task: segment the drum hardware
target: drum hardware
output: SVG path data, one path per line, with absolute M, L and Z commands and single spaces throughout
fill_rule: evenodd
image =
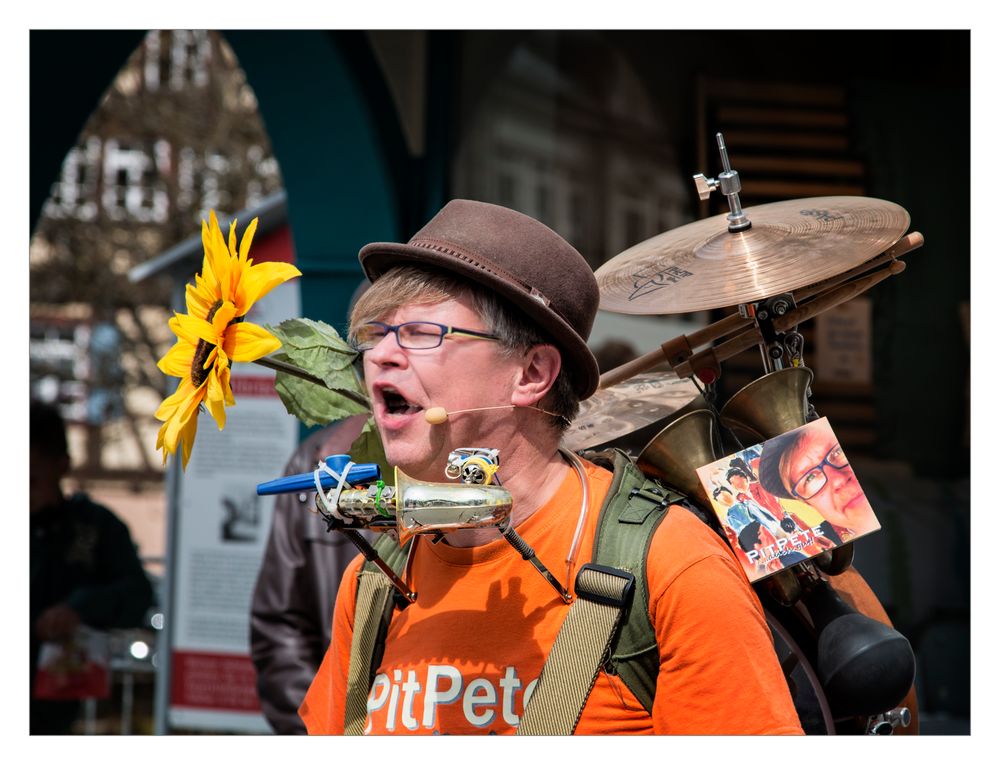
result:
M 775 328 L 774 321 L 784 316 L 795 307 L 794 296 L 790 293 L 783 293 L 747 307 L 751 309 L 757 328 L 760 332 L 762 341 L 759 345 L 765 372 L 771 372 L 782 369 L 784 365 L 781 361 L 786 357 L 785 342 L 785 333 L 780 332 Z
M 791 366 L 795 367 L 804 365 L 804 338 L 802 334 L 796 330 L 785 333 L 784 344 L 784 348 L 787 359 Z
M 813 317 L 853 298 L 887 278 L 904 270 L 906 264 L 896 260 L 886 268 L 840 285 L 818 295 L 807 303 L 800 305 L 774 320 L 775 330 L 785 332 Z M 702 373 L 705 369 L 713 379 L 717 379 L 721 362 L 764 342 L 759 328 L 752 327 L 733 338 L 706 350 L 693 355 L 688 359 L 673 367 L 675 373 L 681 378 L 696 375 L 705 380 Z
M 719 174 L 718 179 L 708 179 L 702 174 L 698 174 L 693 177 L 699 196 L 702 201 L 708 200 L 714 190 L 719 187 L 721 193 L 726 197 L 730 208 L 730 212 L 727 217 L 728 223 L 728 230 L 734 234 L 751 228 L 751 222 L 742 209 L 739 197 L 741 186 L 738 173 L 731 168 L 722 133 L 716 133 L 716 139 L 723 167 L 723 172 Z
M 873 735 L 891 735 L 897 727 L 908 728 L 912 721 L 912 716 L 908 707 L 898 707 L 889 711 L 872 718 L 869 723 L 868 728 L 868 734 Z
M 777 603 L 784 607 L 791 607 L 801 599 L 802 593 L 802 587 L 799 576 L 795 570 L 787 569 L 778 572 L 759 583 Z

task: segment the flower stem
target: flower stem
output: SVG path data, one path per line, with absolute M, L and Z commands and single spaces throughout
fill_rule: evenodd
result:
M 324 387 L 366 408 L 370 408 L 370 402 L 367 397 L 353 391 L 337 388 L 331 388 L 320 378 L 294 365 L 268 357 L 264 357 L 254 361 L 254 363 L 273 370 L 291 375 Z

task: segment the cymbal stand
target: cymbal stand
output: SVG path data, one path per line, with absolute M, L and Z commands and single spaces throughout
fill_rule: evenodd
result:
M 738 173 L 731 168 L 722 133 L 718 131 L 716 138 L 724 171 L 716 179 L 706 178 L 705 174 L 698 174 L 693 177 L 701 201 L 706 201 L 717 187 L 726 198 L 731 211 L 727 216 L 729 233 L 737 233 L 749 230 L 752 225 L 742 208 L 739 197 L 741 186 Z

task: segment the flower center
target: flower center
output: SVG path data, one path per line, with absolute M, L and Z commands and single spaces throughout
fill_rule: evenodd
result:
M 205 367 L 205 363 L 211 352 L 217 346 L 199 338 L 194 354 L 191 366 L 191 381 L 196 388 L 201 386 L 208 377 L 208 371 Z M 208 312 L 206 319 L 210 324 L 215 315 L 224 302 L 220 299 L 215 302 Z M 240 316 L 232 319 L 226 326 L 230 326 L 244 321 L 246 316 Z

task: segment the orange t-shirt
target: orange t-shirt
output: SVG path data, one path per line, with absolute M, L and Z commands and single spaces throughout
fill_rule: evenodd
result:
M 384 652 L 369 695 L 366 734 L 513 734 L 569 607 L 554 590 L 503 538 L 476 548 L 458 548 L 417 537 L 410 582 L 419 595 L 415 603 L 392 616 Z M 655 533 L 648 556 L 649 611 L 661 654 L 653 712 L 648 714 L 620 679 L 600 670 L 576 730 L 578 734 L 777 734 L 802 732 L 758 601 L 728 546 L 692 513 L 673 506 Z M 356 599 L 357 573 L 364 559 L 358 556 L 343 575 L 334 615 L 333 638 L 299 712 L 311 734 L 342 734 L 345 692 Z M 560 582 L 566 579 L 566 559 L 576 526 L 582 494 L 576 472 L 571 470 L 554 498 L 518 526 L 518 532 Z M 590 505 L 576 566 L 590 560 L 598 514 L 612 479 L 610 472 L 586 462 Z

